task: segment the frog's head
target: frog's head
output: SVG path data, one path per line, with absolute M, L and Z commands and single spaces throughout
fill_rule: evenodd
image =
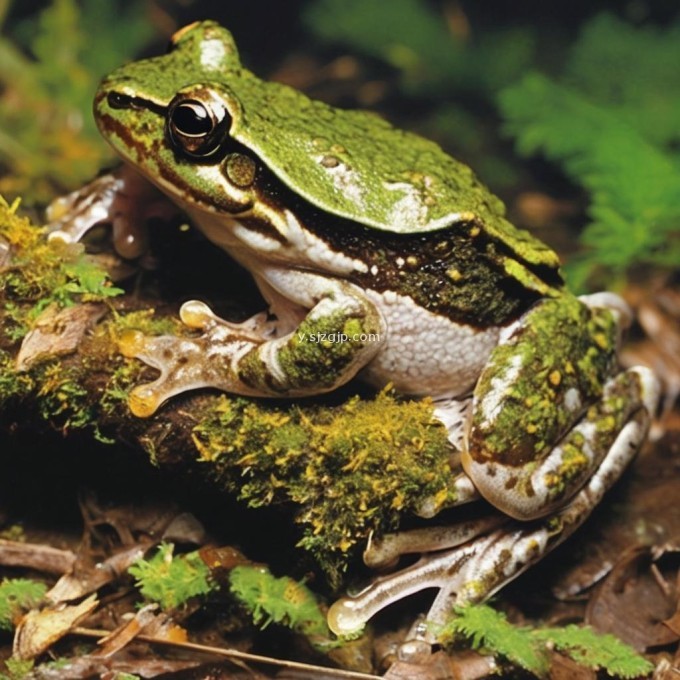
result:
M 208 209 L 237 213 L 247 209 L 254 201 L 249 191 L 255 177 L 255 162 L 237 152 L 239 146 L 230 136 L 230 130 L 238 126 L 242 116 L 242 107 L 229 82 L 252 79 L 252 74 L 242 70 L 235 44 L 230 33 L 215 22 L 205 21 L 186 26 L 175 34 L 165 55 L 134 62 L 117 69 L 102 82 L 95 98 L 94 113 L 101 132 L 120 155 L 179 202 Z

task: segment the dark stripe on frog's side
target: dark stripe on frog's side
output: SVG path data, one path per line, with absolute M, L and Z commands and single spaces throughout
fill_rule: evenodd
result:
M 367 273 L 355 272 L 346 277 L 361 287 L 379 292 L 391 291 L 409 296 L 418 304 L 453 321 L 481 328 L 505 324 L 517 318 L 541 297 L 539 293 L 529 290 L 502 270 L 499 260 L 512 255 L 506 245 L 492 239 L 474 222 L 457 224 L 453 228 L 422 234 L 398 234 L 377 230 L 324 212 L 306 202 L 268 173 L 262 172 L 258 182 L 265 195 L 272 196 L 276 202 L 291 209 L 309 231 L 321 239 L 333 251 L 364 262 L 368 268 Z M 528 266 L 538 277 L 557 289 L 562 287 L 563 281 L 558 271 L 551 268 Z M 373 266 L 377 267 L 377 274 L 370 273 Z M 398 258 L 405 260 L 399 267 Z
M 120 139 L 124 148 L 133 150 L 134 154 L 128 151 L 123 155 L 132 157 L 132 161 L 136 166 L 138 162 L 135 158 L 139 159 L 147 157 L 153 157 L 152 145 L 150 146 L 141 142 L 139 138 L 133 134 L 128 127 L 111 116 L 101 114 L 99 124 L 106 129 L 106 137 L 111 140 L 114 136 Z

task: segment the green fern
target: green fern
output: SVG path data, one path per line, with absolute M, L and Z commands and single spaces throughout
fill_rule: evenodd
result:
M 329 643 L 330 632 L 316 596 L 302 583 L 285 576 L 278 578 L 274 576 L 264 567 L 241 565 L 233 569 L 229 576 L 231 593 L 250 611 L 254 622 L 264 628 L 271 623 L 283 625 L 308 637 L 315 644 L 325 646 Z
M 442 640 L 447 640 L 457 633 L 469 638 L 474 649 L 484 648 L 506 658 L 512 663 L 541 677 L 547 674 L 549 667 L 549 660 L 544 650 L 538 648 L 529 628 L 517 627 L 508 622 L 505 615 L 485 605 L 461 607 L 456 609 L 456 617 L 449 622 L 441 634 Z
M 162 543 L 152 558 L 138 560 L 127 570 L 135 579 L 141 593 L 146 599 L 159 603 L 163 610 L 177 609 L 191 598 L 207 594 L 215 589 L 215 585 L 211 582 L 210 571 L 197 551 L 180 556 L 173 556 L 173 544 Z
M 501 93 L 499 103 L 507 122 L 507 130 L 516 137 L 518 150 L 525 155 L 540 153 L 559 164 L 574 181 L 584 187 L 590 196 L 589 223 L 580 238 L 586 251 L 567 267 L 573 287 L 582 288 L 594 277 L 598 284 L 615 285 L 622 281 L 631 267 L 642 264 L 672 268 L 680 261 L 680 159 L 673 145 L 680 137 L 680 87 L 676 71 L 680 53 L 680 27 L 674 26 L 665 31 L 637 29 L 606 15 L 591 21 L 573 51 L 563 82 L 556 82 L 538 73 L 532 73 Z M 635 62 L 643 52 L 648 69 L 643 73 Z M 645 87 L 635 85 L 646 79 Z
M 635 678 L 649 674 L 653 669 L 652 665 L 641 657 L 636 655 L 631 648 L 612 635 L 599 635 L 590 628 L 570 625 L 563 628 L 549 628 L 536 630 L 533 634 L 537 639 L 550 644 L 580 664 L 594 670 L 604 669 L 612 676 L 627 678 Z
M 0 584 L 0 629 L 7 630 L 12 630 L 17 616 L 21 614 L 22 610 L 26 610 L 38 604 L 47 590 L 45 584 L 27 579 L 4 579 Z
M 653 669 L 653 665 L 639 655 L 630 647 L 611 635 L 597 634 L 590 628 L 571 625 L 561 628 L 550 627 L 534 629 L 514 626 L 508 622 L 506 616 L 486 605 L 471 605 L 455 608 L 455 615 L 439 633 L 442 640 L 449 641 L 459 635 L 469 638 L 474 649 L 482 649 L 498 655 L 541 678 L 546 677 L 550 667 L 550 649 L 556 649 L 580 664 L 596 671 L 603 670 L 611 676 L 622 678 L 634 678 L 648 675 Z

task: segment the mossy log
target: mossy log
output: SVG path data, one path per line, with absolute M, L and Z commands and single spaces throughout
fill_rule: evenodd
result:
M 131 387 L 154 378 L 154 370 L 120 353 L 117 342 L 122 332 L 134 328 L 148 334 L 188 332 L 178 324 L 173 300 L 143 298 L 113 286 L 103 269 L 81 247 L 48 240 L 44 231 L 17 214 L 17 205 L 2 203 L 0 209 L 0 420 L 11 410 L 13 426 L 33 427 L 38 421 L 67 435 L 78 430 L 107 443 L 123 441 L 146 453 L 157 466 L 194 466 L 218 488 L 252 506 L 288 503 L 302 527 L 302 547 L 311 551 L 323 566 L 332 571 L 372 533 L 396 528 L 402 519 L 427 503 L 445 506 L 452 501 L 451 449 L 444 427 L 433 418 L 433 405 L 427 400 L 402 400 L 388 391 L 360 396 L 351 390 L 330 397 L 293 402 L 250 399 L 204 390 L 171 399 L 152 418 L 140 419 L 131 414 L 127 402 Z M 171 309 L 166 314 L 154 309 Z

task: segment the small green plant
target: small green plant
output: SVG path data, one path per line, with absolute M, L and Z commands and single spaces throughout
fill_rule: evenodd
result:
M 0 584 L 0 629 L 7 630 L 12 630 L 16 622 L 16 618 L 24 611 L 38 604 L 43 597 L 47 589 L 45 584 L 27 579 L 4 579 Z
M 328 642 L 330 635 L 325 616 L 321 610 L 316 596 L 302 583 L 286 576 L 276 578 L 266 567 L 241 565 L 234 568 L 229 575 L 231 593 L 245 606 L 252 616 L 254 622 L 263 628 L 272 623 L 283 625 L 313 640 Z
M 487 605 L 472 605 L 455 608 L 455 615 L 439 634 L 444 641 L 451 641 L 458 635 L 469 639 L 474 649 L 482 649 L 498 655 L 541 678 L 547 677 L 550 666 L 550 649 L 556 649 L 580 664 L 596 671 L 603 670 L 612 676 L 623 678 L 634 678 L 647 675 L 653 670 L 653 665 L 639 655 L 630 647 L 611 635 L 601 635 L 586 627 L 571 625 L 560 628 L 549 627 L 533 629 L 515 626 L 508 622 L 506 616 Z
M 192 598 L 210 593 L 215 587 L 211 582 L 210 571 L 197 552 L 188 553 L 177 557 L 173 555 L 173 544 L 162 543 L 152 558 L 139 560 L 129 567 L 129 572 L 136 580 L 136 584 L 146 599 L 159 603 L 163 610 L 177 609 Z
M 502 92 L 499 99 L 508 132 L 516 137 L 518 150 L 525 156 L 540 153 L 560 165 L 568 176 L 590 194 L 589 221 L 580 238 L 585 251 L 567 264 L 568 277 L 575 289 L 620 285 L 633 265 L 675 268 L 680 258 L 680 157 L 677 146 L 680 123 L 680 81 L 677 77 L 677 64 L 680 60 L 680 23 L 663 29 L 650 26 L 636 28 L 608 14 L 590 20 L 571 52 L 562 79 L 556 80 L 534 71 Z
M 0 680 L 22 680 L 30 674 L 34 667 L 34 660 L 26 660 L 11 658 L 9 658 L 3 661 L 6 673 L 0 672 Z
M 275 578 L 266 567 L 259 565 L 239 565 L 230 570 L 225 581 L 222 577 L 212 578 L 210 569 L 198 551 L 175 556 L 173 552 L 173 545 L 162 543 L 150 559 L 140 559 L 127 570 L 136 580 L 136 584 L 145 599 L 158 603 L 163 610 L 177 609 L 191 599 L 217 592 L 225 582 L 230 593 L 250 615 L 254 623 L 264 628 L 272 623 L 284 626 L 308 638 L 313 645 L 320 649 L 329 649 L 331 635 L 318 599 L 303 583 L 286 576 Z

